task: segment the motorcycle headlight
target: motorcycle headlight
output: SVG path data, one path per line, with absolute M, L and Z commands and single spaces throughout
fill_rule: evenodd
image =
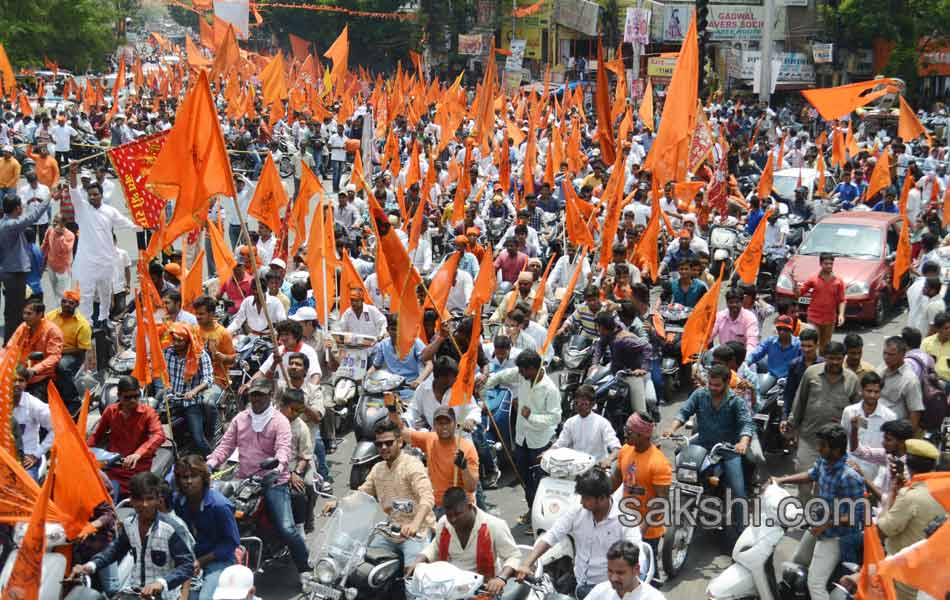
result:
M 788 276 L 783 273 L 778 278 L 776 284 L 776 288 L 781 290 L 792 291 L 794 288 L 794 283 L 792 279 Z
M 565 351 L 564 362 L 567 367 L 571 369 L 575 369 L 579 368 L 585 357 L 585 353 L 581 353 L 568 350 Z
M 854 281 L 847 286 L 845 290 L 846 296 L 856 296 L 867 295 L 869 292 L 869 283 L 862 281 Z
M 317 563 L 315 567 L 315 572 L 317 580 L 321 583 L 327 585 L 332 584 L 338 576 L 339 569 L 334 561 L 329 558 L 322 558 Z
M 698 479 L 698 472 L 692 469 L 682 468 L 678 468 L 677 471 L 677 480 L 686 483 L 697 483 Z

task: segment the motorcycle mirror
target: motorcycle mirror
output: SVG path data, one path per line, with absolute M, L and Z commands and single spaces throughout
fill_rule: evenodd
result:
M 261 462 L 258 467 L 263 470 L 272 470 L 278 467 L 279 463 L 278 458 L 274 457 Z

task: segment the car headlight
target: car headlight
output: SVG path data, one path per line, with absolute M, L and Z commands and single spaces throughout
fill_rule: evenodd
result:
M 786 290 L 790 291 L 794 290 L 794 281 L 788 276 L 783 273 L 778 277 L 776 284 L 776 288 L 782 290 Z
M 698 480 L 698 472 L 692 469 L 682 468 L 678 468 L 677 471 L 677 480 L 682 482 L 689 483 L 696 483 Z
M 315 573 L 319 582 L 326 585 L 332 584 L 337 577 L 339 571 L 335 562 L 329 558 L 323 558 L 318 561 L 315 567 Z
M 854 281 L 847 286 L 845 290 L 845 296 L 854 296 L 867 295 L 869 292 L 869 283 L 862 281 Z

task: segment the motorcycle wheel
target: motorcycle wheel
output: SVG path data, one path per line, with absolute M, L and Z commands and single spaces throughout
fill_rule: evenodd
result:
M 664 374 L 663 377 L 664 380 L 663 385 L 663 399 L 666 404 L 671 404 L 673 401 L 674 393 L 679 386 L 678 378 L 673 374 Z
M 687 560 L 689 548 L 695 532 L 695 527 L 691 525 L 686 525 L 682 527 L 668 528 L 663 536 L 661 552 L 661 559 L 664 572 L 668 578 L 674 577 L 681 571 Z

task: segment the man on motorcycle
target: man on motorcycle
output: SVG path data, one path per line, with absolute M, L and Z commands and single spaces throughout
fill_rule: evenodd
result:
M 257 472 L 262 461 L 275 457 L 279 460 L 278 471 L 279 475 L 274 485 L 264 490 L 264 501 L 272 524 L 288 548 L 299 574 L 309 573 L 307 545 L 294 526 L 288 482 L 290 478 L 289 466 L 292 435 L 289 420 L 272 405 L 274 386 L 270 380 L 260 379 L 254 382 L 249 391 L 249 407 L 234 417 L 217 447 L 207 460 L 209 468 L 215 469 L 223 463 L 238 449 L 239 463 L 234 477 L 242 479 L 250 477 Z
M 373 305 L 364 303 L 364 293 L 362 288 L 350 288 L 350 306 L 341 316 L 338 326 L 340 332 L 368 336 L 380 340 L 386 335 L 387 331 L 386 317 Z
M 213 370 L 209 354 L 205 351 L 195 328 L 181 323 L 174 323 L 170 326 L 171 346 L 164 351 L 169 377 L 169 386 L 166 390 L 160 381 L 156 383 L 157 393 L 162 391 L 175 397 L 174 403 L 181 402 L 184 410 L 189 432 L 197 450 L 204 458 L 211 452 L 205 433 L 205 409 L 204 394 L 213 384 Z M 217 409 L 208 411 L 209 428 L 213 433 L 216 429 Z
M 737 288 L 729 288 L 725 295 L 727 309 L 718 313 L 710 337 L 710 342 L 718 341 L 719 345 L 734 341 L 742 342 L 746 347 L 748 352 L 753 352 L 759 342 L 759 325 L 755 313 L 741 306 L 742 294 Z
M 799 338 L 801 356 L 793 359 L 789 365 L 784 391 L 783 402 L 784 419 L 788 419 L 800 384 L 806 369 L 815 364 L 823 363 L 824 359 L 818 355 L 818 332 L 810 327 L 801 331 Z
M 792 361 L 801 356 L 800 340 L 791 333 L 794 326 L 791 318 L 785 315 L 781 315 L 776 319 L 775 324 L 777 335 L 766 338 L 747 356 L 746 361 L 752 367 L 765 357 L 768 370 L 777 380 L 787 376 L 789 367 Z
M 60 308 L 51 311 L 45 316 L 49 321 L 59 328 L 63 335 L 63 343 L 62 356 L 56 368 L 56 386 L 67 406 L 79 404 L 79 392 L 74 383 L 74 378 L 79 370 L 84 364 L 87 352 L 91 347 L 92 328 L 87 319 L 77 312 L 79 301 L 79 293 L 75 290 L 66 290 L 60 302 Z
M 598 338 L 600 334 L 596 321 L 596 317 L 605 307 L 600 295 L 600 290 L 595 284 L 584 288 L 583 295 L 584 303 L 576 306 L 574 311 L 564 321 L 557 333 L 559 337 L 576 326 L 580 328 L 581 332 L 592 338 Z M 607 309 L 612 311 L 613 303 L 608 303 Z M 561 301 L 571 301 L 567 297 Z
M 606 418 L 593 412 L 595 391 L 593 386 L 583 383 L 574 391 L 574 405 L 576 413 L 565 421 L 558 437 L 552 445 L 551 449 L 565 447 L 589 454 L 597 460 L 601 469 L 608 469 L 617 458 L 621 445 L 611 423 Z
M 179 588 L 193 576 L 195 557 L 192 545 L 185 531 L 169 517 L 159 512 L 162 479 L 150 472 L 140 472 L 130 480 L 131 500 L 134 513 L 123 518 L 118 535 L 105 550 L 94 556 L 90 562 L 74 565 L 70 577 L 90 575 L 122 559 L 130 551 L 135 564 L 132 570 L 133 576 L 126 589 L 139 589 L 134 595 L 150 600 L 177 597 Z
M 677 269 L 679 277 L 672 285 L 672 302 L 683 305 L 690 308 L 694 307 L 704 295 L 707 290 L 706 286 L 699 280 L 693 278 L 694 268 L 694 262 L 698 262 L 698 258 L 692 258 L 687 261 L 685 260 L 678 264 Z
M 670 244 L 669 248 L 661 262 L 659 273 L 661 275 L 672 270 L 678 270 L 678 266 L 682 263 L 687 263 L 692 258 L 696 257 L 696 254 L 690 249 L 691 237 L 688 231 L 683 230 L 679 233 L 676 244 Z
M 39 481 L 39 470 L 42 458 L 51 447 L 54 439 L 53 429 L 50 418 L 50 413 L 48 405 L 25 391 L 27 379 L 25 368 L 17 365 L 13 380 L 12 414 L 14 426 L 18 427 L 22 456 L 22 466 L 32 476 L 34 480 Z M 46 431 L 41 440 L 40 433 L 41 428 Z
M 194 574 L 201 573 L 202 586 L 197 600 L 211 600 L 223 570 L 229 566 L 235 564 L 235 552 L 240 544 L 240 536 L 232 504 L 219 492 L 211 488 L 210 479 L 211 473 L 204 459 L 196 455 L 186 455 L 177 460 L 174 471 L 177 491 L 173 496 L 172 504 L 176 515 L 185 522 L 195 539 L 194 552 Z
M 664 600 L 664 596 L 648 582 L 641 582 L 639 546 L 627 540 L 618 540 L 611 545 L 607 551 L 607 581 L 600 583 L 591 590 L 585 600 L 615 600 L 635 598 L 639 600 Z
M 517 569 L 518 581 L 532 575 L 535 562 L 567 536 L 571 536 L 576 549 L 573 559 L 576 585 L 575 596 L 578 600 L 584 600 L 595 586 L 607 580 L 607 551 L 615 542 L 623 540 L 636 544 L 641 541 L 640 529 L 625 526 L 621 518 L 620 503 L 613 500 L 610 478 L 603 469 L 594 468 L 576 478 L 575 493 L 581 497 L 580 505 L 559 516 L 554 525 L 539 538 L 531 552 Z
M 630 403 L 633 411 L 649 414 L 647 397 L 655 395 L 651 381 L 642 379 L 648 375 L 647 369 L 652 359 L 652 349 L 649 341 L 623 329 L 618 322 L 614 313 L 602 309 L 595 318 L 598 331 L 598 340 L 594 346 L 591 371 L 600 366 L 609 351 L 611 372 L 616 373 L 622 370 L 630 371 L 630 375 L 626 380 L 630 393 Z
M 477 572 L 485 578 L 485 591 L 492 596 L 499 594 L 520 564 L 520 552 L 506 522 L 474 506 L 464 490 L 458 487 L 452 487 L 446 490 L 442 503 L 445 514 L 436 524 L 435 537 L 412 564 L 406 570 L 406 577 L 411 576 L 418 564 L 439 561 L 446 561 L 465 571 Z
M 399 534 L 394 536 L 378 535 L 373 538 L 370 547 L 384 548 L 400 554 L 404 565 L 411 565 L 422 552 L 429 541 L 436 523 L 433 511 L 435 503 L 433 489 L 425 466 L 413 455 L 402 452 L 403 442 L 400 427 L 389 419 L 377 424 L 375 430 L 375 442 L 382 460 L 373 467 L 358 490 L 376 498 L 381 508 L 388 516 L 390 522 L 399 527 Z M 325 514 L 334 511 L 336 501 L 328 501 L 323 508 Z
M 269 328 L 267 316 L 270 316 L 270 323 L 276 323 L 286 319 L 286 312 L 283 305 L 279 299 L 273 296 L 267 295 L 267 285 L 264 277 L 260 277 L 252 281 L 252 285 L 256 286 L 255 291 L 243 299 L 238 310 L 234 315 L 226 330 L 233 335 L 241 331 L 245 323 L 250 335 L 257 336 L 265 336 Z M 262 306 L 260 301 L 261 297 L 264 301 Z
M 259 371 L 253 375 L 251 380 L 241 386 L 239 393 L 243 395 L 254 380 L 265 377 L 272 378 L 279 375 L 280 379 L 283 379 L 283 374 L 277 366 L 275 358 L 279 359 L 283 365 L 284 369 L 288 368 L 290 354 L 299 352 L 306 355 L 309 362 L 309 369 L 307 375 L 308 382 L 318 384 L 321 377 L 321 371 L 319 357 L 315 349 L 303 342 L 303 328 L 300 322 L 291 319 L 287 319 L 274 324 L 280 344 L 274 351 L 261 365 Z
M 808 193 L 808 189 L 803 186 L 798 186 L 795 191 L 795 196 L 793 202 L 789 208 L 791 214 L 801 217 L 802 221 L 806 223 L 814 223 L 814 211 L 807 201 Z
M 541 292 L 533 289 L 534 277 L 531 272 L 526 270 L 518 274 L 516 287 L 505 295 L 488 321 L 492 323 L 504 323 L 518 302 L 524 302 L 529 306 L 533 306 L 536 294 Z M 542 324 L 547 324 L 548 314 L 546 306 L 543 302 L 538 312 L 532 316 L 532 320 Z
M 431 369 L 431 375 L 416 383 L 412 397 L 403 419 L 411 428 L 433 429 L 436 409 L 442 406 L 448 406 L 452 386 L 458 375 L 458 362 L 449 357 L 443 356 L 434 360 Z M 480 410 L 473 397 L 466 405 L 452 407 L 457 419 L 462 423 L 461 427 L 466 432 L 471 432 L 481 420 Z
M 822 522 L 807 531 L 799 543 L 793 559 L 795 563 L 808 566 L 807 586 L 811 600 L 828 600 L 827 584 L 840 559 L 842 545 L 848 540 L 861 535 L 868 502 L 864 499 L 865 487 L 863 479 L 847 462 L 847 437 L 844 430 L 839 424 L 826 422 L 816 431 L 818 457 L 809 470 L 792 475 L 772 478 L 772 482 L 779 485 L 792 484 L 818 485 L 818 495 L 824 501 L 822 514 L 810 514 L 809 523 Z M 828 514 L 835 509 L 839 510 L 838 514 Z M 855 518 L 853 523 L 850 519 L 851 515 Z
M 400 358 L 394 346 L 394 341 L 397 336 L 399 314 L 393 313 L 388 316 L 387 330 L 389 337 L 377 342 L 373 349 L 370 361 L 370 369 L 367 375 L 377 369 L 384 369 L 404 378 L 406 388 L 400 390 L 400 394 L 405 399 L 415 390 L 431 371 L 431 365 L 423 362 L 421 356 L 425 347 L 421 340 L 417 338 L 405 359 Z
M 40 299 L 33 298 L 26 301 L 22 311 L 22 321 L 16 332 L 22 332 L 21 364 L 26 364 L 30 354 L 42 353 L 41 359 L 28 365 L 26 369 L 28 378 L 27 389 L 32 395 L 43 401 L 47 401 L 47 385 L 54 377 L 62 355 L 63 341 L 63 332 L 45 316 L 45 307 Z
M 578 258 L 577 245 L 568 240 L 565 247 L 565 254 L 559 257 L 550 272 L 545 291 L 545 295 L 549 299 L 555 298 L 556 291 L 567 287 L 576 268 Z M 591 269 L 589 259 L 584 256 L 581 271 L 576 284 L 576 289 L 585 289 L 590 279 Z M 591 318 L 596 312 L 591 313 Z
M 523 272 L 529 259 L 528 255 L 518 250 L 518 240 L 513 236 L 506 239 L 504 243 L 504 251 L 495 258 L 494 264 L 494 268 L 501 271 L 501 281 L 514 284 L 517 280 L 519 275 Z
M 696 414 L 697 444 L 709 450 L 718 443 L 725 442 L 735 445 L 736 454 L 722 460 L 724 478 L 735 499 L 746 497 L 746 484 L 743 472 L 742 457 L 746 454 L 755 431 L 755 427 L 747 403 L 735 395 L 729 387 L 731 374 L 725 365 L 714 365 L 709 372 L 706 387 L 695 390 L 680 409 L 670 427 L 662 436 L 669 437 Z M 737 503 L 733 507 L 734 523 L 741 529 L 741 507 Z

